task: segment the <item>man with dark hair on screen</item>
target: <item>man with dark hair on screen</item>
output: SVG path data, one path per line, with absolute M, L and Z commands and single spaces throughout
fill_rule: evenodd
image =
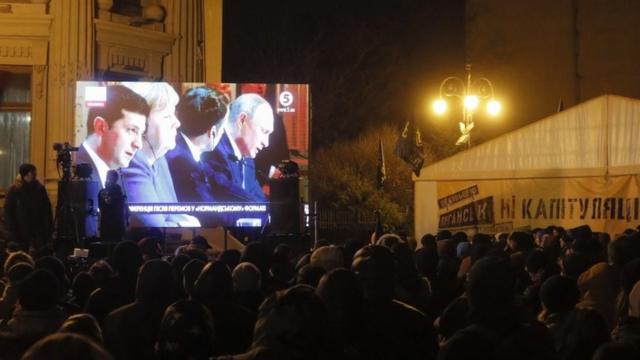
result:
M 231 104 L 228 118 L 225 123 L 225 132 L 213 151 L 203 154 L 204 160 L 209 169 L 208 180 L 212 186 L 213 194 L 216 200 L 223 201 L 250 202 L 265 202 L 266 198 L 256 178 L 255 165 L 254 159 L 259 151 L 269 146 L 269 135 L 273 132 L 274 122 L 273 111 L 270 104 L 263 98 L 256 94 L 244 94 L 235 99 Z
M 201 161 L 201 154 L 213 150 L 223 135 L 224 120 L 227 114 L 229 101 L 225 94 L 204 86 L 190 89 L 183 94 L 176 108 L 176 113 L 182 125 L 176 137 L 176 147 L 167 153 L 166 157 L 172 176 L 178 200 L 186 202 L 211 202 L 215 201 L 212 194 L 211 189 L 205 178 L 205 174 Z
M 89 112 L 87 120 L 87 137 L 80 147 L 76 157 L 76 163 L 86 163 L 92 166 L 92 172 L 91 179 L 99 182 L 101 188 L 105 186 L 107 172 L 112 169 L 127 168 L 137 151 L 142 148 L 142 136 L 145 131 L 147 119 L 150 109 L 145 99 L 131 90 L 121 85 L 114 85 L 106 87 L 106 104 L 102 107 L 92 107 Z

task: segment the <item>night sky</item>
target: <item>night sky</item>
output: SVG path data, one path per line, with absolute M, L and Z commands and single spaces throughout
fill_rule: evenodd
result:
M 223 55 L 222 79 L 226 82 L 256 82 L 307 83 L 311 85 L 312 107 L 312 145 L 317 148 L 356 137 L 368 129 L 385 123 L 394 125 L 399 128 L 416 113 L 416 123 L 422 127 L 426 139 L 445 136 L 449 142 L 457 137 L 457 122 L 450 121 L 438 128 L 431 128 L 424 108 L 437 94 L 441 79 L 452 74 L 464 75 L 464 0 L 398 0 L 391 2 L 282 0 L 278 2 L 235 0 L 224 2 Z

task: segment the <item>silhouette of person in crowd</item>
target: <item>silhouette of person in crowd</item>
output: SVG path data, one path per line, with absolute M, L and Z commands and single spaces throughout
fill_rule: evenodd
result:
M 51 205 L 45 188 L 37 179 L 37 175 L 36 166 L 26 163 L 19 166 L 19 175 L 14 183 L 9 189 L 7 193 L 4 206 L 5 222 L 10 235 L 9 239 L 19 244 L 20 248 L 26 251 L 32 250 L 36 250 L 46 245 L 51 237 L 53 228 L 53 219 Z
M 126 198 L 122 191 L 121 187 L 118 183 L 118 172 L 110 169 L 107 173 L 107 179 L 104 188 L 98 192 L 98 200 L 100 212 L 100 236 L 103 241 L 120 241 L 124 235 L 126 229 L 128 214 L 128 210 L 126 204 Z

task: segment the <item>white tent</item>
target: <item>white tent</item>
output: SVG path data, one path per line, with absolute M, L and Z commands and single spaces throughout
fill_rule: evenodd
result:
M 577 218 L 547 216 L 548 203 L 542 204 L 538 221 L 531 222 L 511 221 L 513 227 L 524 226 L 542 226 L 543 219 L 570 226 L 589 219 L 589 213 L 603 210 L 607 216 L 593 216 L 593 220 L 598 220 L 594 230 L 605 231 L 612 227 L 603 223 L 621 215 L 610 211 L 610 207 L 631 206 L 633 211 L 640 170 L 640 147 L 637 140 L 640 134 L 640 100 L 611 95 L 604 95 L 538 121 L 426 167 L 422 169 L 420 177 L 415 177 L 415 224 L 416 236 L 436 232 L 443 224 L 442 216 L 456 207 L 474 201 L 483 195 L 491 196 L 494 214 L 505 211 L 505 206 L 511 205 L 515 208 L 523 208 L 522 212 L 528 216 L 532 206 L 516 201 L 505 203 L 505 196 L 517 197 L 523 188 L 530 192 L 532 186 L 540 191 L 554 193 L 555 199 L 578 199 L 597 198 L 604 203 L 606 197 L 624 199 L 621 206 L 616 200 L 601 209 L 590 208 Z M 634 189 L 612 191 L 611 186 L 619 186 L 620 178 L 631 176 Z M 503 219 L 495 215 L 491 221 L 485 221 L 484 227 L 493 226 L 489 231 L 504 230 L 499 225 Z M 572 187 L 583 187 L 585 182 L 590 182 L 588 196 Z M 511 186 L 510 193 L 497 194 L 496 187 L 500 187 Z M 636 218 L 615 226 L 631 226 Z M 563 211 L 570 201 L 562 200 Z M 534 209 L 536 198 L 529 193 L 527 200 L 534 199 Z M 485 188 L 484 194 L 478 191 L 480 185 Z M 470 228 L 468 223 L 458 228 Z M 548 182 L 555 178 L 555 185 Z M 508 207 L 509 212 L 516 211 Z M 478 224 L 472 224 L 476 229 Z

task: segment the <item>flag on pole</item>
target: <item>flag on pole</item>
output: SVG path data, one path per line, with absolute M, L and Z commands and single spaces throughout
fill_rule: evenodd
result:
M 411 121 L 407 121 L 404 128 L 395 145 L 395 154 L 404 161 L 408 163 L 416 176 L 419 176 L 424 162 L 423 146 L 419 130 L 412 125 Z
M 378 154 L 377 165 L 377 189 L 380 190 L 383 188 L 384 182 L 386 178 L 386 174 L 384 154 L 383 147 L 382 139 L 379 138 Z

